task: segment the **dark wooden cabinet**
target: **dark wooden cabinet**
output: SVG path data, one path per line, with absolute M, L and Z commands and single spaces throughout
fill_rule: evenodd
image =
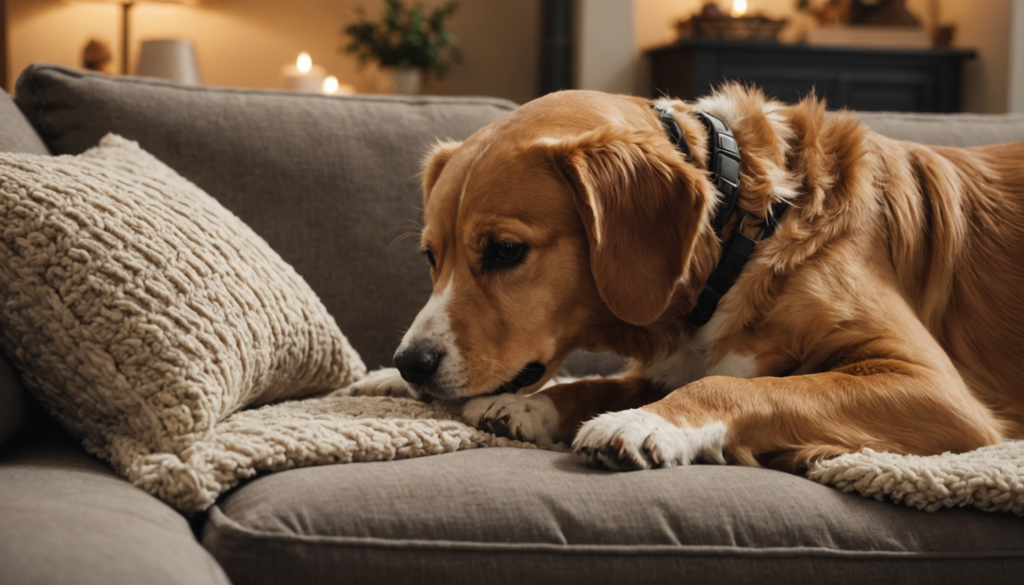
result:
M 830 109 L 851 108 L 863 111 L 953 112 L 960 110 L 961 61 L 975 57 L 974 51 L 945 49 L 923 50 L 863 49 L 790 45 L 768 42 L 726 41 L 705 39 L 689 39 L 648 52 L 652 69 L 652 98 L 662 94 L 689 100 L 707 94 L 716 86 L 727 80 L 736 80 L 761 86 L 768 94 L 791 103 L 812 92 L 827 100 Z

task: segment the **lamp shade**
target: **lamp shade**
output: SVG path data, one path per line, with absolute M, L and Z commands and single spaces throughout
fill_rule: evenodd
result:
M 136 75 L 159 78 L 185 85 L 200 85 L 202 81 L 195 54 L 191 41 L 180 39 L 170 39 L 168 40 L 153 40 L 143 41 L 141 52 L 136 70 Z

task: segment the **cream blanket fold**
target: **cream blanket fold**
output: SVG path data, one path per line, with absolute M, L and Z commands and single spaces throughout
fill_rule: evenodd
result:
M 1011 512 L 1017 515 L 1024 515 L 1024 441 L 1011 441 L 960 454 L 945 453 L 935 456 L 910 456 L 879 452 L 869 449 L 816 463 L 808 471 L 809 478 L 824 484 L 833 486 L 845 492 L 854 492 L 883 501 L 888 500 L 930 512 L 943 508 L 971 506 L 989 512 Z

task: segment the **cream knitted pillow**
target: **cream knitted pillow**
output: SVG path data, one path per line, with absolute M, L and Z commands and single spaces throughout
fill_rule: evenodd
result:
M 35 396 L 93 453 L 105 459 L 132 482 L 185 510 L 202 509 L 236 481 L 228 455 L 220 452 L 215 470 L 208 448 L 217 423 L 242 407 L 324 392 L 350 384 L 365 375 L 365 366 L 307 283 L 256 234 L 204 192 L 131 142 L 110 134 L 96 147 L 79 156 L 49 157 L 0 153 L 0 324 L 5 349 L 19 367 Z

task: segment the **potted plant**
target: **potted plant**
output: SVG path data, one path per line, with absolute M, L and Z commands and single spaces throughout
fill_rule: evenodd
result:
M 385 0 L 385 9 L 382 21 L 376 22 L 367 20 L 359 9 L 360 20 L 345 27 L 344 31 L 352 40 L 345 48 L 345 52 L 356 54 L 362 66 L 373 60 L 391 74 L 397 93 L 409 95 L 419 93 L 426 76 L 432 73 L 442 79 L 453 63 L 461 62 L 461 56 L 456 39 L 447 28 L 446 21 L 455 11 L 458 5 L 454 0 L 433 9 L 429 13 L 419 4 L 406 7 L 402 0 Z

